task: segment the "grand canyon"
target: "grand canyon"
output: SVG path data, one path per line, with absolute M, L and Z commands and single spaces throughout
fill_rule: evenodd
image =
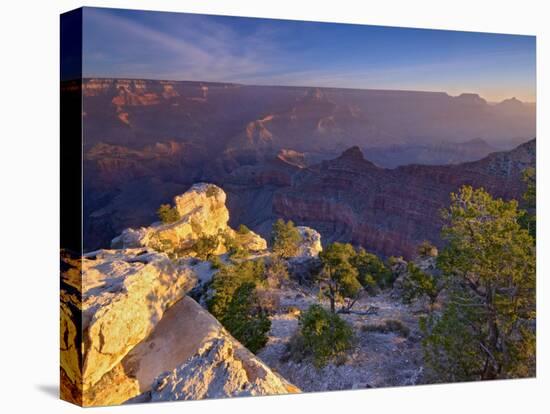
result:
M 62 399 L 84 407 L 359 389 L 535 377 L 536 371 L 536 125 L 535 38 L 527 36 L 109 9 L 81 8 L 62 16 L 61 124 L 60 391 Z
M 281 217 L 316 228 L 327 241 L 349 241 L 386 256 L 399 255 L 410 257 L 418 243 L 426 239 L 440 245 L 438 210 L 448 204 L 450 193 L 465 184 L 486 188 L 498 197 L 517 198 L 525 190 L 520 175 L 526 167 L 535 165 L 535 105 L 512 98 L 493 104 L 474 94 L 464 94 L 454 97 L 444 93 L 287 87 L 249 86 L 234 84 L 117 79 L 85 79 L 83 83 L 84 150 L 84 246 L 87 251 L 104 246 L 125 228 L 145 225 L 154 220 L 154 209 L 197 181 L 214 182 L 227 192 L 232 225 L 244 224 L 267 238 L 274 220 Z

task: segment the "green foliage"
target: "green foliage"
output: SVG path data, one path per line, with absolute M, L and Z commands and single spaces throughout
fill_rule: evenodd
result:
M 202 236 L 198 238 L 192 247 L 192 249 L 195 253 L 197 258 L 203 260 L 207 260 L 210 256 L 217 248 L 219 244 L 219 238 L 215 235 L 210 236 Z
M 272 249 L 274 254 L 286 258 L 294 256 L 297 253 L 301 239 L 300 233 L 291 220 L 287 222 L 279 218 L 273 225 L 272 232 Z
M 256 286 L 254 282 L 245 282 L 236 289 L 233 297 L 229 303 L 226 311 L 221 318 L 220 321 L 229 332 L 246 347 L 251 351 L 255 353 L 259 350 L 264 347 L 268 339 L 267 334 L 272 326 L 266 312 L 262 308 L 258 306 L 258 299 L 256 290 Z
M 210 258 L 210 265 L 211 269 L 213 269 L 218 270 L 222 268 L 223 264 L 219 256 L 213 256 L 211 257 Z
M 388 319 L 379 324 L 374 324 L 364 325 L 361 327 L 361 331 L 366 332 L 372 332 L 387 333 L 394 332 L 398 334 L 403 337 L 408 337 L 410 333 L 410 329 L 402 322 L 398 320 L 392 319 Z
M 231 259 L 242 259 L 248 257 L 250 253 L 239 241 L 228 232 L 224 232 L 222 235 L 224 245 Z
M 255 285 L 260 285 L 264 284 L 264 279 L 265 267 L 264 262 L 260 260 L 256 261 L 251 260 L 232 265 L 222 266 L 218 272 L 214 276 L 212 283 L 213 295 L 207 302 L 208 309 L 217 319 L 221 320 L 226 312 L 231 301 L 237 289 L 243 284 L 249 282 Z
M 238 226 L 237 233 L 241 235 L 246 235 L 250 233 L 251 231 L 246 225 L 242 224 L 241 224 Z
M 206 192 L 206 196 L 209 197 L 214 197 L 218 195 L 220 191 L 221 190 L 217 187 L 213 185 L 209 185 Z
M 523 179 L 527 186 L 526 192 L 524 193 L 523 198 L 524 205 L 526 210 L 520 219 L 520 223 L 523 228 L 527 229 L 532 238 L 536 243 L 536 172 L 534 168 L 526 168 L 523 173 Z
M 321 276 L 323 292 L 330 300 L 331 312 L 335 312 L 335 305 L 337 301 L 341 299 L 348 300 L 347 309 L 349 310 L 355 301 L 359 293 L 362 289 L 362 286 L 358 279 L 359 272 L 350 262 L 355 256 L 355 251 L 351 245 L 336 242 L 330 245 L 318 255 L 324 267 Z
M 410 303 L 417 299 L 424 297 L 428 298 L 430 302 L 430 306 L 433 307 L 443 287 L 443 284 L 438 282 L 436 277 L 420 270 L 412 261 L 407 264 L 407 275 L 403 280 L 403 293 L 402 298 L 405 303 Z
M 443 230 L 443 236 L 447 241 L 447 246 L 438 258 L 438 266 L 444 274 L 448 299 L 441 314 L 432 314 L 421 323 L 426 337 L 423 342 L 426 362 L 442 381 L 490 379 L 533 375 L 535 371 L 535 251 L 533 237 L 517 222 L 521 216 L 516 200 L 506 201 L 492 198 L 485 190 L 463 186 L 457 194 L 451 194 L 451 206 L 442 213 L 446 223 Z
M 352 328 L 336 314 L 327 311 L 318 305 L 312 305 L 307 311 L 300 316 L 299 323 L 300 328 L 298 333 L 291 342 L 290 347 L 291 357 L 297 361 L 309 356 L 313 358 L 313 362 L 316 367 L 321 368 L 327 364 L 332 359 L 345 356 L 345 353 L 352 348 L 354 338 Z
M 358 253 L 350 258 L 350 262 L 358 270 L 358 279 L 362 286 L 372 293 L 379 287 L 383 289 L 391 287 L 393 280 L 392 273 L 376 255 L 367 252 L 361 248 Z
M 289 275 L 287 265 L 285 261 L 281 257 L 273 256 L 271 260 L 266 267 L 265 277 L 268 284 L 271 287 L 277 288 L 281 286 L 282 282 L 289 279 Z
M 162 204 L 157 211 L 157 214 L 162 223 L 167 224 L 172 223 L 177 221 L 181 218 L 179 213 L 176 207 L 172 207 L 168 204 Z

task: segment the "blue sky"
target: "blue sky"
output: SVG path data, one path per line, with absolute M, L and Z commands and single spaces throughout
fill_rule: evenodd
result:
M 248 84 L 319 86 L 376 89 L 394 89 L 444 91 L 452 95 L 468 92 L 478 93 L 489 101 L 497 101 L 514 96 L 525 101 L 536 101 L 535 60 L 535 36 L 526 36 L 431 30 L 264 19 L 94 8 L 84 8 L 84 46 L 83 71 L 85 77 L 117 77 L 234 82 Z

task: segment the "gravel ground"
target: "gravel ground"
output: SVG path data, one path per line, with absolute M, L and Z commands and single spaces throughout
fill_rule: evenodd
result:
M 286 312 L 289 306 L 305 311 L 312 303 L 319 303 L 319 298 L 314 291 L 308 291 L 297 286 L 292 286 L 277 291 L 280 298 L 282 312 L 273 316 L 268 344 L 257 355 L 272 368 L 304 391 L 320 391 L 412 385 L 422 382 L 422 352 L 418 327 L 418 318 L 414 308 L 404 305 L 386 293 L 373 297 L 366 297 L 359 300 L 352 309 L 359 311 L 365 311 L 370 308 L 376 308 L 376 314 L 362 315 L 349 314 L 341 316 L 353 326 L 357 337 L 356 347 L 350 352 L 345 362 L 340 365 L 330 364 L 322 369 L 317 369 L 309 362 L 282 361 L 286 353 L 286 346 L 298 327 L 298 317 L 294 312 Z M 363 332 L 361 326 L 380 323 L 388 319 L 400 320 L 411 330 L 407 338 L 394 333 Z M 324 306 L 328 307 L 328 303 L 323 302 Z

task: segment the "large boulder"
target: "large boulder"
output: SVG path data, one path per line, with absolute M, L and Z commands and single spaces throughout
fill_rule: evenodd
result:
M 151 401 L 190 400 L 239 396 L 284 394 L 300 392 L 299 389 L 274 372 L 258 358 L 239 343 L 219 324 L 217 320 L 190 298 L 185 299 L 186 314 L 192 321 L 188 326 L 195 335 L 200 344 L 194 348 L 194 352 L 179 365 L 172 370 L 159 375 L 152 385 L 150 395 Z
M 194 185 L 183 194 L 174 197 L 173 204 L 181 218 L 176 222 L 165 224 L 158 222 L 148 227 L 142 227 L 138 229 L 128 228 L 111 241 L 111 248 L 124 248 L 149 247 L 159 250 L 163 250 L 167 244 L 172 248 L 185 249 L 190 249 L 201 236 L 217 236 L 219 243 L 215 253 L 220 254 L 227 252 L 225 241 L 227 237 L 233 239 L 243 247 L 252 251 L 260 251 L 268 248 L 265 240 L 255 233 L 251 231 L 244 235 L 239 234 L 228 226 L 229 214 L 226 204 L 226 193 L 219 187 L 213 184 L 199 183 Z
M 129 353 L 86 394 L 84 401 L 86 405 L 110 405 L 130 402 L 163 401 L 181 399 L 196 399 L 240 395 L 266 395 L 299 392 L 297 388 L 273 372 L 261 361 L 246 349 L 226 331 L 216 319 L 190 297 L 186 296 L 169 309 L 147 338 L 134 347 Z
M 185 295 L 196 284 L 196 276 L 190 268 L 173 262 L 164 254 L 144 249 L 127 249 L 119 251 L 102 250 L 85 255 L 82 261 L 82 336 L 83 342 L 82 369 L 83 387 L 85 392 L 121 361 L 130 350 L 148 336 L 161 319 L 166 310 Z

